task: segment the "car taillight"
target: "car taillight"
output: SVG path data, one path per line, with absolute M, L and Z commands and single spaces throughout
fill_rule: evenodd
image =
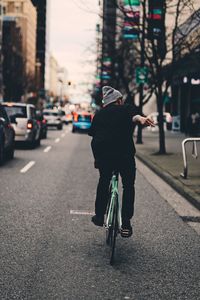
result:
M 42 121 L 43 124 L 46 124 L 47 121 L 44 119 Z
M 78 115 L 76 115 L 78 114 L 74 115 L 74 122 L 77 122 L 78 120 Z
M 32 129 L 33 127 L 33 123 L 30 121 L 28 121 L 27 125 L 27 129 Z

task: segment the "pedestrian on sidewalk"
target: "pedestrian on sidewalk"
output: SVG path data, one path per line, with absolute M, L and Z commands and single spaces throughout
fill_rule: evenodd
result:
M 188 119 L 188 132 L 190 137 L 198 137 L 200 134 L 200 114 L 198 112 L 194 111 L 190 114 L 190 115 Z
M 121 233 L 123 237 L 128 237 L 132 235 L 132 227 L 130 221 L 134 213 L 134 205 L 135 191 L 134 186 L 136 169 L 135 164 L 135 146 L 133 140 L 133 129 L 135 124 L 139 123 L 146 126 L 154 126 L 154 122 L 149 117 L 145 117 L 136 114 L 135 107 L 130 105 L 125 105 L 123 101 L 123 96 L 119 91 L 109 86 L 104 86 L 102 90 L 103 94 L 103 107 L 100 111 L 96 113 L 93 119 L 89 134 L 92 138 L 91 145 L 95 161 L 95 168 L 98 168 L 100 176 L 97 188 L 95 206 L 95 214 L 92 218 L 93 223 L 98 226 L 103 226 L 108 198 L 109 184 L 114 170 L 118 170 L 121 176 L 123 185 L 122 208 L 122 228 Z

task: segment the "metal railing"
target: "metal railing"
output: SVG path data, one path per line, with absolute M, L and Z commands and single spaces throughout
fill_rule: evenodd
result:
M 182 141 L 182 151 L 183 155 L 184 169 L 183 173 L 182 173 L 179 175 L 185 179 L 187 179 L 188 171 L 187 157 L 186 153 L 186 149 L 185 147 L 186 143 L 190 142 L 194 142 L 193 143 L 192 155 L 196 160 L 198 156 L 197 146 L 197 142 L 200 142 L 200 137 L 195 137 L 197 138 L 193 137 L 195 138 L 187 138 Z

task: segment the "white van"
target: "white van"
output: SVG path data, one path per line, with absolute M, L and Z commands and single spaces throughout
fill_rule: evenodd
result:
M 36 118 L 36 110 L 34 105 L 30 104 L 21 103 L 10 102 L 6 102 L 1 104 L 5 107 L 7 113 L 14 128 L 15 132 L 15 141 L 18 142 L 25 142 L 31 146 L 31 147 L 35 147 L 35 146 L 40 144 L 40 132 L 41 128 L 39 123 Z

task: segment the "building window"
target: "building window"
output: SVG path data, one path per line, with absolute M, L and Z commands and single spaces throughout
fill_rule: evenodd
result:
M 18 13 L 22 13 L 22 3 L 19 3 L 15 5 L 15 12 Z
M 7 12 L 9 13 L 13 13 L 15 9 L 15 7 L 14 2 L 9 2 L 7 5 Z

